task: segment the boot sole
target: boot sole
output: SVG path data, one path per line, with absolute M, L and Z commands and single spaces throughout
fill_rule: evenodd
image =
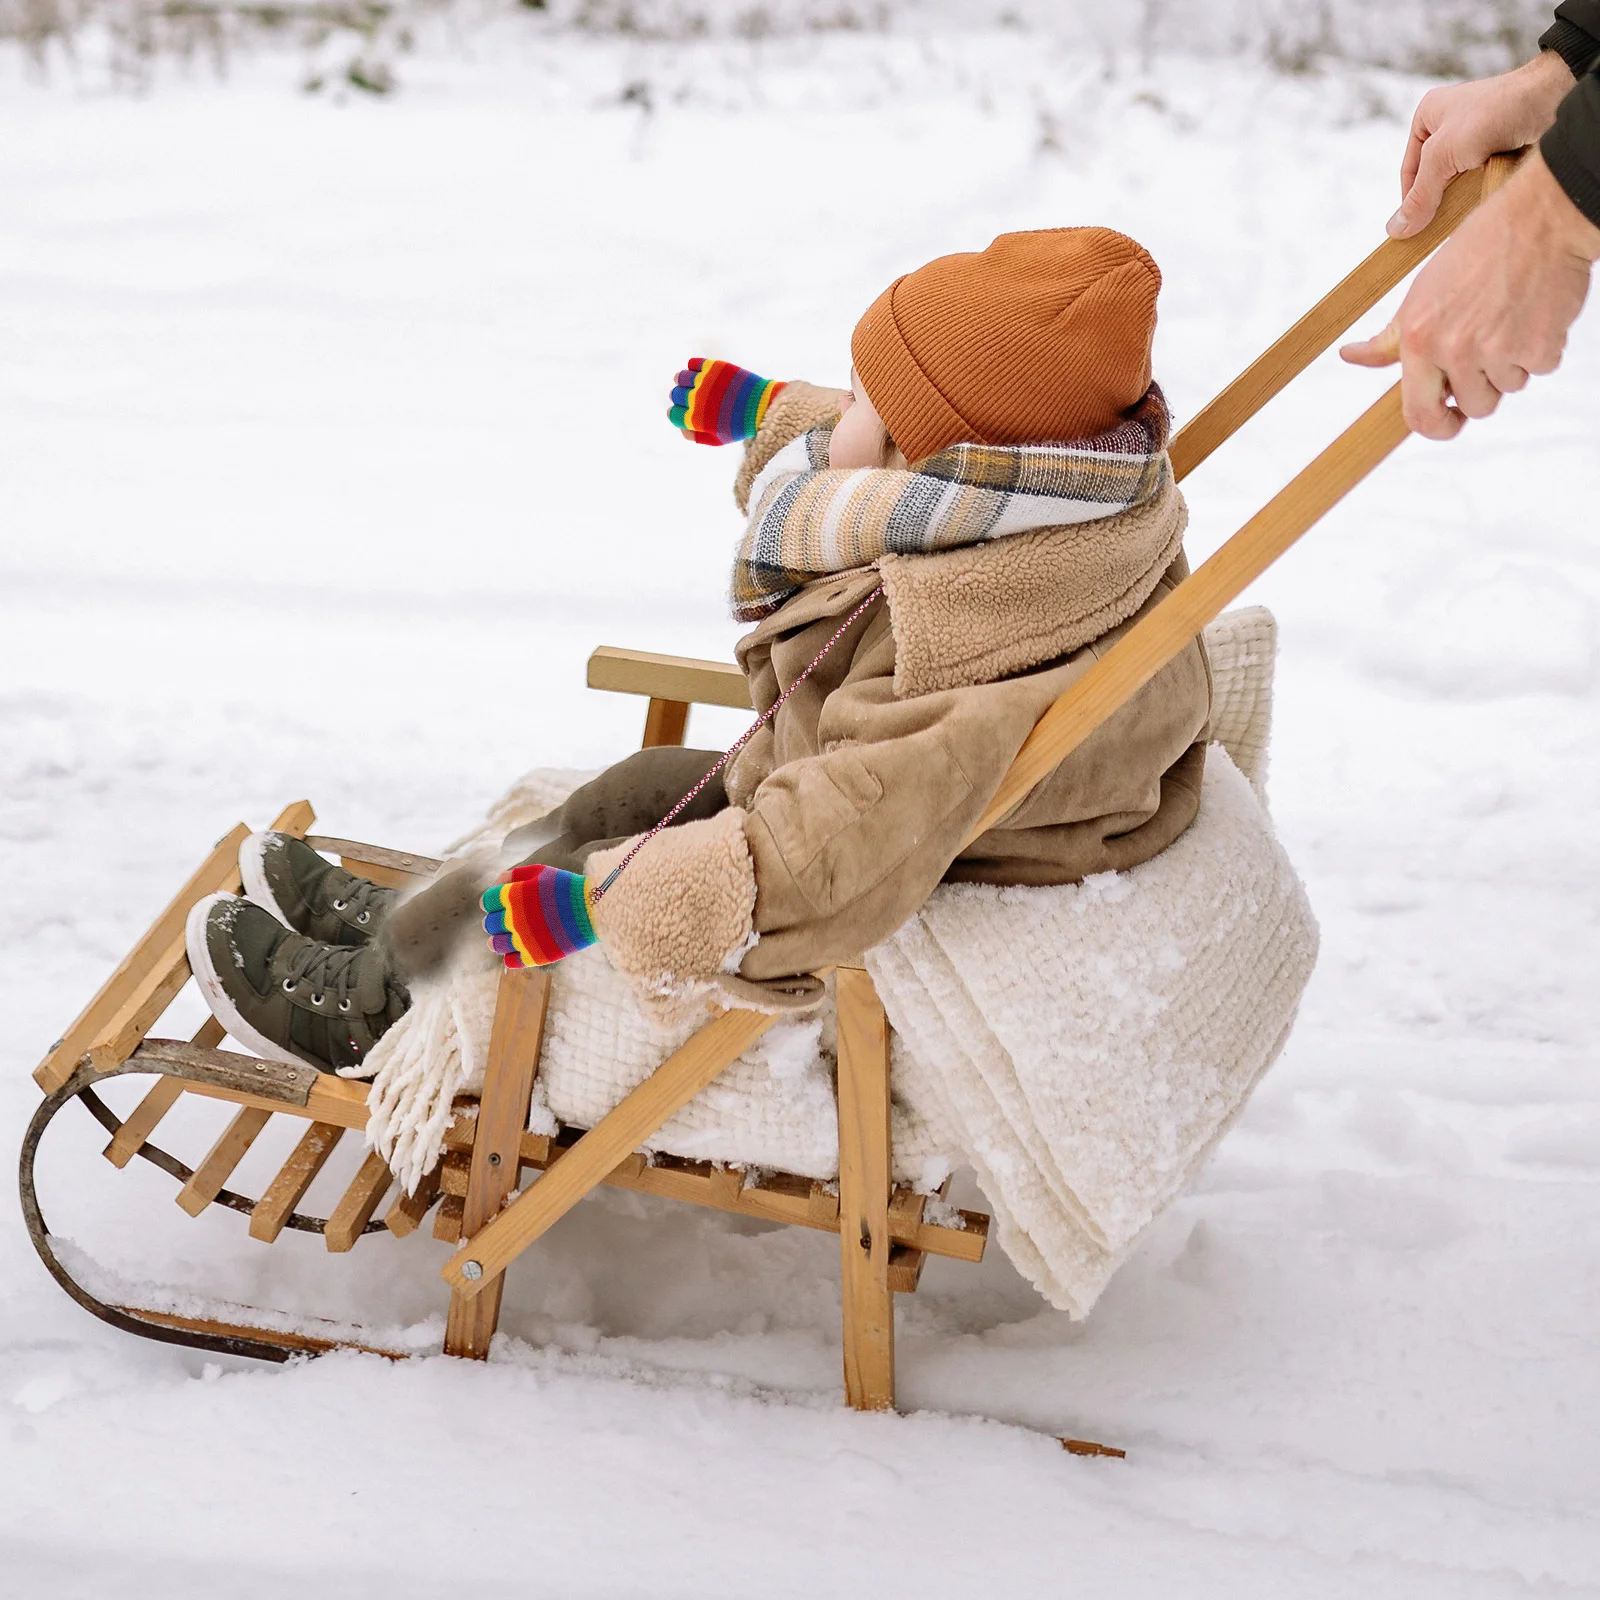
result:
M 186 922 L 186 943 L 190 965 L 205 1000 L 214 1017 L 226 1027 L 229 1036 L 264 1059 L 297 1066 L 310 1064 L 286 1048 L 268 1039 L 251 1026 L 239 1012 L 223 986 L 213 965 L 206 936 L 206 925 L 212 908 L 220 903 L 234 901 L 237 897 L 224 892 L 205 897 L 192 908 Z M 268 903 L 264 909 L 273 909 Z

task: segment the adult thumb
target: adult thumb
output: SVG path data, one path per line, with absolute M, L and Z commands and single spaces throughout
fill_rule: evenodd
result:
M 1435 215 L 1447 185 L 1458 173 L 1457 165 L 1441 140 L 1435 135 L 1424 144 L 1417 173 L 1399 208 L 1385 227 L 1390 238 L 1401 239 L 1411 237 L 1429 224 Z

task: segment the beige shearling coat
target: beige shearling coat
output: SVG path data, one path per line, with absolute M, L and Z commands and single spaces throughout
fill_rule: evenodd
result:
M 724 974 L 761 983 L 853 957 L 890 935 L 944 878 L 1010 884 L 1057 884 L 1142 863 L 1174 841 L 1198 813 L 1210 699 L 1210 668 L 1198 639 L 1030 793 L 1013 812 L 964 850 L 960 847 L 1040 715 L 1119 635 L 1188 573 L 1181 546 L 1187 511 L 1172 484 L 1152 502 L 1097 522 L 1026 533 L 929 555 L 888 555 L 879 564 L 810 583 L 736 646 L 758 712 L 768 709 L 876 585 L 884 592 L 732 765 L 726 777 L 730 806 L 714 818 L 664 830 L 595 905 L 595 923 L 613 961 L 648 1001 L 669 1004 L 728 984 Z M 758 471 L 792 437 L 837 418 L 841 393 L 791 383 L 773 404 L 760 434 L 749 444 L 735 491 L 742 511 Z M 602 877 L 621 856 L 621 849 L 591 856 L 588 871 Z

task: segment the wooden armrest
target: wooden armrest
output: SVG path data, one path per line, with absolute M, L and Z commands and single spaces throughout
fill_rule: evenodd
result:
M 596 649 L 588 660 L 587 683 L 592 688 L 635 694 L 666 701 L 725 706 L 748 711 L 753 709 L 745 676 L 737 666 L 713 661 L 603 646 Z

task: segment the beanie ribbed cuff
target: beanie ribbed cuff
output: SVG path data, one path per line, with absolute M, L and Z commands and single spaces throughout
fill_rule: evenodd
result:
M 905 277 L 899 278 L 882 293 L 861 319 L 852 335 L 852 361 L 867 396 L 883 419 L 891 439 L 910 463 L 921 461 L 953 439 L 968 438 L 975 430 L 946 400 L 912 353 L 901 331 L 894 311 L 894 297 Z

